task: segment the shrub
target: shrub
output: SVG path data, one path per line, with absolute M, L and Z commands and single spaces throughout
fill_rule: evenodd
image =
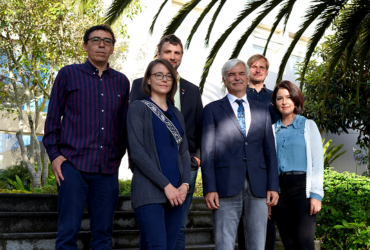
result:
M 194 192 L 193 197 L 203 197 L 203 193 L 202 176 L 201 171 L 198 171 L 198 174 L 196 180 L 195 188 Z
M 6 189 L 0 189 L 0 193 L 11 193 L 15 194 L 14 193 L 18 194 L 22 193 L 27 194 L 32 194 L 32 192 L 19 190 L 13 189 L 14 190 Z
M 340 247 L 334 242 L 338 242 L 344 248 L 355 238 L 366 237 L 366 232 L 362 228 L 370 225 L 370 216 L 368 216 L 370 209 L 370 179 L 356 174 L 347 172 L 339 173 L 330 169 L 326 169 L 324 177 L 324 187 L 325 195 L 322 202 L 322 209 L 319 214 L 317 223 L 316 234 L 316 238 L 322 241 L 321 249 L 331 250 Z M 359 240 L 354 247 L 349 249 L 366 249 L 366 242 Z M 346 225 L 350 223 L 351 227 L 339 227 L 336 225 Z M 357 224 L 359 226 L 352 226 Z M 363 230 L 364 232 L 360 235 Z
M 22 161 L 20 164 L 13 165 L 8 167 L 5 169 L 1 170 L 0 175 L 0 183 L 1 181 L 0 187 L 5 188 L 13 189 L 14 188 L 8 181 L 8 179 L 15 181 L 16 180 L 16 176 L 18 175 L 23 184 L 25 189 L 29 190 L 31 185 L 31 177 L 25 165 L 24 165 Z
M 130 195 L 131 193 L 131 180 L 124 180 L 120 179 L 119 182 L 119 195 Z

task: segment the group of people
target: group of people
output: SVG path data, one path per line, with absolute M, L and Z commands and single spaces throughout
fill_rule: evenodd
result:
M 96 25 L 85 31 L 83 47 L 89 57 L 85 63 L 65 66 L 59 72 L 52 89 L 46 122 L 43 142 L 48 153 L 58 185 L 58 232 L 55 249 L 77 249 L 77 239 L 85 206 L 89 211 L 91 236 L 90 249 L 112 249 L 113 218 L 118 199 L 118 169 L 123 156 L 127 150 L 129 158 L 129 166 L 133 173 L 131 192 L 131 200 L 140 232 L 140 249 L 183 250 L 185 246 L 186 225 L 199 166 L 202 172 L 204 194 L 206 206 L 212 210 L 216 250 L 234 250 L 237 237 L 239 249 L 257 250 L 274 249 L 276 221 L 285 249 L 314 249 L 314 237 L 317 215 L 320 210 L 323 196 L 323 158 L 320 132 L 314 122 L 300 115 L 304 102 L 302 93 L 294 83 L 287 81 L 279 82 L 271 92 L 263 83 L 268 75 L 269 62 L 263 55 L 253 55 L 247 62 L 237 59 L 229 59 L 221 69 L 222 79 L 228 93 L 225 97 L 206 105 L 204 109 L 198 87 L 182 78 L 178 73 L 184 51 L 181 40 L 173 34 L 162 38 L 157 47 L 157 58 L 149 63 L 143 78 L 133 81 L 131 89 L 127 77 L 109 67 L 108 60 L 114 49 L 115 35 L 108 25 Z

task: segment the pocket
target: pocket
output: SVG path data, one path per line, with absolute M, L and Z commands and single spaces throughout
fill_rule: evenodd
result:
M 115 111 L 119 111 L 120 110 L 122 105 L 122 101 L 124 97 L 125 96 L 119 93 L 114 93 L 110 98 L 110 108 Z
M 225 162 L 218 162 L 215 164 L 215 168 L 225 168 L 229 166 L 229 162 L 223 161 Z
M 260 168 L 266 169 L 267 168 L 265 163 L 263 162 L 260 163 Z

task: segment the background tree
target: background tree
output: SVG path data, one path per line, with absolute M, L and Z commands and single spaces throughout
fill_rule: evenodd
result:
M 361 49 L 361 44 L 357 43 L 354 45 L 352 53 L 348 59 L 348 53 L 343 53 L 339 59 L 338 63 L 334 69 L 330 78 L 328 73 L 330 61 L 328 60 L 333 53 L 334 48 L 333 44 L 340 36 L 339 32 L 334 35 L 326 37 L 325 42 L 315 50 L 314 54 L 317 59 L 309 61 L 306 71 L 304 79 L 298 78 L 299 81 L 304 80 L 305 84 L 303 88 L 305 103 L 304 115 L 309 118 L 314 120 L 320 129 L 335 134 L 348 133 L 348 129 L 359 130 L 359 135 L 357 139 L 357 143 L 362 149 L 367 149 L 368 155 L 370 155 L 369 147 L 370 127 L 370 56 L 363 62 L 359 60 L 358 54 Z M 304 68 L 304 63 L 297 63 L 297 75 L 301 75 Z M 323 111 L 322 104 L 325 99 L 325 90 L 328 81 L 328 97 L 325 103 L 325 111 Z
M 1 100 L 0 109 L 8 111 L 8 116 L 19 120 L 18 130 L 16 134 L 20 147 L 22 160 L 31 174 L 32 188 L 39 188 L 47 176 L 48 170 L 48 158 L 46 153 L 42 153 L 41 146 L 36 135 L 40 117 L 44 114 L 45 108 L 53 82 L 59 69 L 68 64 L 85 62 L 87 55 L 82 49 L 83 35 L 86 29 L 103 21 L 103 2 L 99 0 L 90 1 L 86 6 L 84 15 L 77 15 L 71 1 L 47 0 L 33 0 L 29 1 L 15 0 L 10 0 L 5 3 L 0 4 L 0 70 L 2 77 L 0 85 L 0 96 Z M 28 152 L 24 140 L 24 128 L 29 128 L 31 140 Z M 124 43 L 115 50 L 128 50 Z M 121 33 L 126 31 L 127 27 L 118 27 Z

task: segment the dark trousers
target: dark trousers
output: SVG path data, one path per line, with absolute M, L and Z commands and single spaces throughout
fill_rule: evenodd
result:
M 306 198 L 306 175 L 284 175 L 279 177 L 280 189 L 281 191 L 278 204 L 272 208 L 272 213 L 278 227 L 278 229 L 282 239 L 285 250 L 314 250 L 314 239 L 317 215 L 310 215 L 310 198 Z
M 118 173 L 112 174 L 90 173 L 80 171 L 74 168 L 70 162 L 64 161 L 61 168 L 64 179 L 58 187 L 58 211 L 59 215 L 58 224 L 58 231 L 55 250 L 77 250 L 77 239 L 85 206 L 87 206 L 90 217 L 90 222 L 91 238 L 90 249 L 97 250 L 104 250 L 111 249 L 112 242 L 113 222 L 114 214 L 118 199 Z
M 141 250 L 174 250 L 180 231 L 183 215 L 184 208 L 183 205 L 175 207 L 170 207 L 172 206 L 168 203 L 164 204 L 153 204 L 145 205 L 135 209 L 135 215 L 139 226 L 140 234 L 140 241 L 139 245 Z

